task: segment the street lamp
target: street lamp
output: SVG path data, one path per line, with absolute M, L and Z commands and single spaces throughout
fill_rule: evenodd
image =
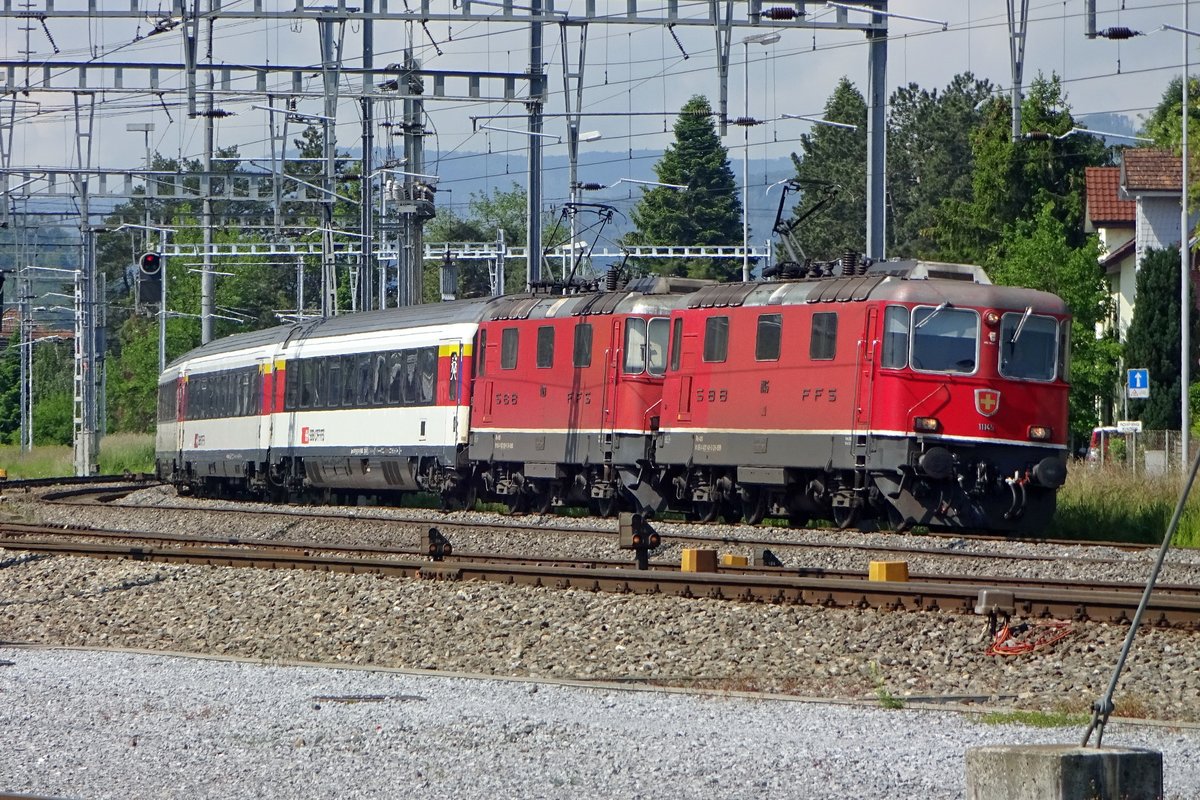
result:
M 743 282 L 750 282 L 749 234 L 749 174 L 748 159 L 749 137 L 749 123 L 743 127 L 744 135 L 743 162 L 743 255 L 742 276 Z M 771 32 L 743 37 L 744 55 L 744 121 L 749 122 L 749 86 L 748 53 L 750 43 L 765 46 L 773 45 L 781 40 L 781 35 L 776 32 Z

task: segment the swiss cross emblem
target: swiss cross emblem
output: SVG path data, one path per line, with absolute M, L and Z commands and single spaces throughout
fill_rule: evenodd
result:
M 975 389 L 975 403 L 977 411 L 984 416 L 992 416 L 997 412 L 1000 402 L 1000 393 L 992 389 Z

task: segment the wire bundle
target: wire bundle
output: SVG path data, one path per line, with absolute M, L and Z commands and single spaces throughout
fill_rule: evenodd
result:
M 1014 626 L 1007 623 L 997 631 L 991 644 L 987 647 L 985 654 L 991 656 L 1007 656 L 1022 655 L 1051 646 L 1074 632 L 1070 623 L 1056 621 L 1038 625 L 1023 623 Z M 1031 630 L 1035 631 L 1033 638 L 1019 639 L 1015 638 Z

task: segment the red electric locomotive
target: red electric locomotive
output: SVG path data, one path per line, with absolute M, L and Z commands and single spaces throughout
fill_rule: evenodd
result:
M 767 515 L 784 516 L 797 526 L 812 518 L 832 519 L 845 528 L 875 517 L 902 529 L 915 524 L 938 528 L 1020 530 L 1042 524 L 1054 513 L 1055 493 L 1066 479 L 1069 314 L 1063 300 L 1044 292 L 992 285 L 978 267 L 910 261 L 851 268 L 848 275 L 811 280 L 721 285 L 699 289 L 671 318 L 670 353 L 655 453 L 668 503 L 704 519 L 741 517 L 754 524 Z
M 560 296 L 524 295 L 495 299 L 485 308 L 477 336 L 469 453 L 483 494 L 503 499 L 515 510 L 547 511 L 554 504 L 589 505 L 594 514 L 613 515 L 620 503 L 661 508 L 661 501 L 650 465 L 667 358 L 668 316 L 684 302 L 686 294 L 710 282 L 679 278 L 641 278 L 621 291 Z

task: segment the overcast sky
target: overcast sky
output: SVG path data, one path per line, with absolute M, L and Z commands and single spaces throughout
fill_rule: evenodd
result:
M 1026 55 L 1025 85 L 1040 72 L 1061 74 L 1075 115 L 1118 113 L 1137 120 L 1156 104 L 1170 79 L 1181 74 L 1186 39 L 1192 62 L 1200 61 L 1200 39 L 1158 30 L 1163 23 L 1183 25 L 1183 2 L 1097 0 L 1098 27 L 1127 26 L 1149 34 L 1122 43 L 1084 38 L 1084 0 L 1032 1 Z M 582 129 L 599 131 L 604 138 L 581 147 L 618 154 L 631 149 L 662 148 L 670 141 L 671 113 L 694 94 L 707 94 L 715 106 L 718 90 L 713 31 L 705 28 L 675 27 L 681 47 L 659 26 L 589 25 L 584 109 L 603 112 L 657 112 L 648 116 L 585 119 Z M 741 44 L 743 36 L 770 31 L 770 27 L 734 29 L 729 82 L 730 116 L 742 115 L 746 107 L 744 58 L 749 55 L 749 113 L 756 118 L 775 118 L 784 113 L 818 115 L 843 74 L 865 92 L 868 51 L 862 33 L 785 29 L 775 45 Z M 891 12 L 946 21 L 948 30 L 935 23 L 891 19 L 888 82 L 892 88 L 912 82 L 926 88 L 941 88 L 957 73 L 970 71 L 1007 89 L 1011 81 L 1005 3 L 1000 0 L 892 0 Z M 146 20 L 48 21 L 48 31 L 61 53 L 54 55 L 50 40 L 37 22 L 27 35 L 24 20 L 5 18 L 0 29 L 0 46 L 6 59 L 21 59 L 28 35 L 33 65 L 68 60 L 181 62 L 181 29 L 134 41 L 152 27 Z M 144 134 L 125 131 L 127 122 L 154 122 L 151 146 L 161 153 L 198 159 L 203 147 L 203 120 L 188 120 L 179 94 L 164 95 L 170 117 L 156 96 L 99 95 L 94 164 L 118 169 L 142 164 Z M 418 56 L 428 68 L 524 71 L 527 67 L 528 27 L 498 20 L 486 23 L 429 23 L 428 34 L 417 25 L 413 33 Z M 483 152 L 477 172 L 511 183 L 508 152 L 522 152 L 527 139 L 519 134 L 472 131 L 471 116 L 522 114 L 520 103 L 430 103 L 427 108 L 435 135 L 428 140 L 428 163 Z M 212 52 L 215 63 L 317 65 L 320 61 L 317 23 L 219 22 Z M 37 92 L 36 84 L 20 105 L 12 152 L 12 166 L 74 166 L 74 129 L 70 94 Z M 247 95 L 220 98 L 218 106 L 236 115 L 217 121 L 217 145 L 238 145 L 245 156 L 268 153 L 267 114 L 250 106 L 264 100 Z M 787 156 L 810 123 L 784 120 L 750 129 L 750 159 Z M 562 57 L 557 26 L 547 26 L 545 36 L 552 113 L 562 111 Z M 403 23 L 376 24 L 375 67 L 399 61 L 406 33 Z M 348 84 L 339 106 L 337 135 L 341 146 L 357 147 L 360 136 L 358 105 Z M 358 23 L 345 29 L 345 61 L 351 66 L 361 65 L 361 33 Z M 735 161 L 740 161 L 744 130 L 732 127 L 726 140 Z M 680 1 L 681 15 L 706 15 L 707 4 Z M 624 13 L 626 1 L 597 0 L 597 9 Z M 112 76 L 91 72 L 87 84 L 95 89 L 111 84 Z M 558 11 L 583 13 L 583 0 L 556 3 Z M 86 8 L 86 0 L 55 0 L 55 9 Z M 182 86 L 179 74 L 160 76 L 163 90 Z M 97 0 L 101 8 L 128 9 L 130 0 Z M 304 100 L 298 110 L 321 114 L 321 100 Z M 250 10 L 250 0 L 225 0 L 225 9 Z M 813 4 L 813 19 L 831 19 L 834 12 Z M 292 8 L 291 0 L 263 0 L 266 8 Z M 493 120 L 501 127 L 523 128 L 521 119 Z M 551 118 L 546 131 L 562 134 L 563 120 Z M 565 146 L 547 139 L 548 153 L 565 153 Z M 450 0 L 431 0 L 434 10 L 450 8 Z M 465 85 L 448 84 L 446 91 L 465 95 Z M 491 4 L 474 5 L 475 12 L 500 11 Z M 1200 7 L 1193 12 L 1192 29 L 1200 29 Z M 565 187 L 547 187 L 547 197 L 564 193 Z M 14 84 L 23 87 L 24 70 L 17 70 Z M 630 165 L 630 175 L 644 173 L 644 167 Z M 311 89 L 320 89 L 320 77 L 311 77 Z

